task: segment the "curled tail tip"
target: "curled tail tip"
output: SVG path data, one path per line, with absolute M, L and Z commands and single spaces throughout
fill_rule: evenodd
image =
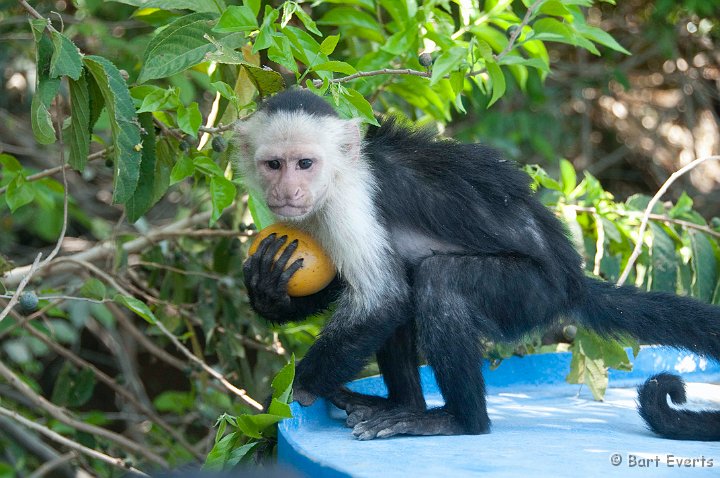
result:
M 679 405 L 685 403 L 687 399 L 685 383 L 681 377 L 668 373 L 661 373 L 653 376 L 638 388 L 638 398 L 641 410 L 647 407 L 654 407 L 667 408 L 667 396 L 670 396 L 673 403 Z

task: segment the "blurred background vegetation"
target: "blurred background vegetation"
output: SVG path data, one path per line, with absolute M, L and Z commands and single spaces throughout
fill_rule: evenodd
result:
M 628 281 L 646 289 L 676 291 L 719 304 L 720 162 L 709 160 L 676 180 L 653 210 L 646 235 L 637 230 L 650 198 L 673 172 L 699 158 L 720 153 L 720 2 L 713 0 L 544 1 L 413 1 L 335 0 L 322 2 L 233 1 L 187 0 L 66 0 L 29 2 L 39 16 L 49 18 L 56 33 L 28 23 L 32 10 L 22 1 L 0 0 L 0 271 L 5 273 L 0 291 L 0 429 L 0 476 L 115 475 L 132 466 L 147 471 L 196 461 L 218 469 L 267 455 L 273 444 L 272 425 L 286 412 L 280 405 L 255 421 L 247 416 L 270 392 L 271 379 L 295 355 L 301 357 L 320 329 L 323 318 L 280 328 L 271 327 L 250 311 L 240 270 L 252 232 L 269 221 L 227 165 L 233 148 L 227 124 L 254 111 L 256 97 L 299 82 L 327 96 L 343 114 L 372 120 L 371 110 L 400 115 L 460 140 L 489 143 L 529 170 L 545 203 L 565 220 L 589 272 L 616 282 L 627 266 Z M 571 350 L 576 355 L 569 380 L 587 384 L 598 398 L 604 392 L 606 367 L 628 368 L 627 356 L 588 333 L 564 328 L 516 347 L 495 347 L 491 358 L 536 351 Z M 343 82 L 342 77 L 386 68 L 411 69 L 420 74 L 379 74 Z M 60 253 L 36 272 L 29 267 L 40 251 L 46 258 L 58 244 Z M 120 198 L 128 164 L 137 168 L 132 190 Z M 286 403 L 287 374 L 276 379 L 275 398 Z M 76 444 L 120 460 L 113 465 L 81 451 Z M 88 116 L 93 135 L 85 139 L 74 122 Z M 174 35 L 181 22 L 190 30 L 184 44 Z M 636 263 L 627 265 L 636 243 L 644 245 Z M 12 310 L 6 308 L 18 289 L 26 293 Z M 140 146 L 122 135 L 126 130 L 143 140 Z M 134 120 L 123 124 L 123 108 L 128 106 Z M 58 122 L 64 126 L 63 142 L 57 140 Z M 60 161 L 71 161 L 64 180 Z

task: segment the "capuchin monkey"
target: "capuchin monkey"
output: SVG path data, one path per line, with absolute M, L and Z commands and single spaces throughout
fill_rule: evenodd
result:
M 288 238 L 269 235 L 244 265 L 244 276 L 252 307 L 262 316 L 277 323 L 300 320 L 336 304 L 333 315 L 296 370 L 294 399 L 307 406 L 320 395 L 348 412 L 347 424 L 361 441 L 400 434 L 419 435 L 484 434 L 490 430 L 481 365 L 484 342 L 510 342 L 554 325 L 561 316 L 572 317 L 580 324 L 606 337 L 631 336 L 641 341 L 686 349 L 716 359 L 720 358 L 720 308 L 668 293 L 644 292 L 629 286 L 621 287 L 585 276 L 580 258 L 561 223 L 531 192 L 529 177 L 490 148 L 476 144 L 462 144 L 386 117 L 362 135 L 358 120 L 342 120 L 328 103 L 308 91 L 292 90 L 267 99 L 250 119 L 239 124 L 237 131 L 240 152 L 237 164 L 249 187 L 261 195 L 278 219 L 307 231 L 318 240 L 336 264 L 338 276 L 325 290 L 307 297 L 290 298 L 287 293 L 288 278 L 303 265 L 301 260 L 287 264 L 297 244 L 291 242 L 276 262 L 274 258 Z M 685 384 L 677 375 L 659 374 L 639 388 L 639 412 L 653 431 L 669 439 L 720 440 L 720 411 L 690 412 L 669 407 L 667 395 L 677 404 L 685 403 Z M 388 390 L 387 398 L 357 394 L 343 387 L 359 372 L 374 353 Z M 417 368 L 419 352 L 432 368 L 446 404 L 440 408 L 426 409 Z

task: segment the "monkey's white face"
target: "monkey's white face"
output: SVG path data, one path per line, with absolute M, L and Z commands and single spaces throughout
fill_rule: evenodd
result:
M 274 214 L 284 219 L 299 220 L 310 214 L 322 204 L 327 193 L 329 182 L 326 177 L 326 161 L 320 149 L 313 145 L 301 143 L 289 144 L 288 143 L 262 145 L 255 153 L 256 168 L 265 197 L 268 206 Z
M 357 122 L 330 117 L 319 117 L 301 112 L 281 112 L 271 116 L 261 111 L 237 127 L 239 147 L 243 152 L 238 163 L 248 183 L 262 194 L 272 212 L 281 219 L 295 222 L 300 221 L 323 208 L 335 177 L 339 174 L 353 175 L 348 171 L 343 171 L 360 156 L 361 141 Z

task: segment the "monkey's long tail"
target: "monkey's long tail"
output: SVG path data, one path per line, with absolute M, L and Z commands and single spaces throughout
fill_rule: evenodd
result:
M 661 292 L 644 292 L 632 286 L 617 287 L 609 282 L 586 278 L 587 295 L 580 309 L 580 323 L 603 335 L 610 336 L 630 335 L 643 342 L 666 345 L 689 350 L 716 360 L 720 359 L 720 307 L 709 305 L 694 299 Z M 651 378 L 639 387 L 639 412 L 650 428 L 663 437 L 682 440 L 720 441 L 720 411 L 690 411 L 671 408 L 666 400 L 669 395 L 674 404 L 686 403 L 685 385 L 681 378 L 672 374 L 662 373 Z

